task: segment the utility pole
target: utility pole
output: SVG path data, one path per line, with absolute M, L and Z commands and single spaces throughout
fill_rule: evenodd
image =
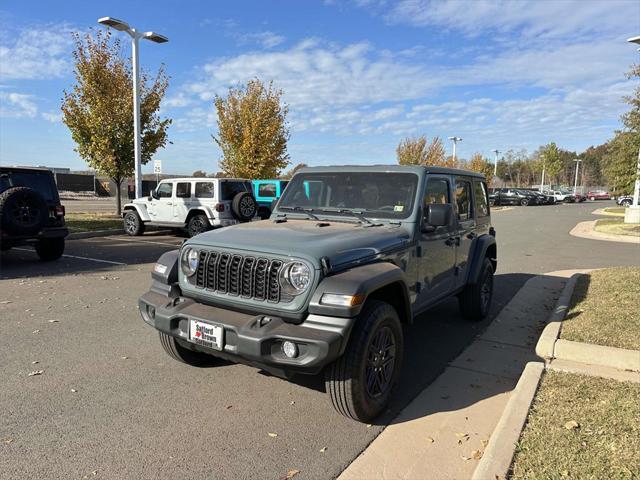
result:
M 146 39 L 158 43 L 164 43 L 168 41 L 167 37 L 151 31 L 147 32 L 141 32 L 129 26 L 126 22 L 110 17 L 103 17 L 98 19 L 98 23 L 117 30 L 126 32 L 132 38 L 132 59 L 133 81 L 134 129 L 134 152 L 135 166 L 134 170 L 135 186 L 135 197 L 139 199 L 142 195 L 141 160 L 141 136 L 140 113 L 140 90 L 139 85 L 140 79 L 139 58 L 138 60 L 139 39 Z
M 579 169 L 579 165 L 582 160 L 580 159 L 574 159 L 574 162 L 576 162 L 576 168 L 574 186 L 574 196 L 577 192 L 578 174 Z
M 464 140 L 460 137 L 454 136 L 451 137 L 448 137 L 449 140 L 452 140 L 453 144 L 453 156 L 452 154 L 453 159 L 454 167 L 456 163 L 456 148 L 457 142 Z
M 494 177 L 497 177 L 497 168 L 498 160 L 499 150 L 495 149 L 492 151 L 495 153 L 494 172 Z

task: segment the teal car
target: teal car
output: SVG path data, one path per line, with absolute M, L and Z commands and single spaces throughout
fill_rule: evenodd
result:
M 270 179 L 268 180 L 253 180 L 252 183 L 254 196 L 258 204 L 258 215 L 263 219 L 269 218 L 271 214 L 273 202 L 281 197 L 281 196 L 289 180 Z

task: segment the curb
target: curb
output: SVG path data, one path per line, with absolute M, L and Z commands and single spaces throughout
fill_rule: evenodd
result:
M 560 339 L 557 339 L 553 351 L 554 358 L 587 364 L 614 368 L 622 370 L 640 371 L 640 351 L 578 342 Z
M 515 451 L 516 446 L 525 423 L 545 365 L 538 362 L 528 362 L 491 437 L 490 441 L 472 476 L 472 480 L 501 479 L 506 479 Z
M 109 230 L 94 231 L 84 232 L 71 233 L 65 238 L 68 240 L 73 240 L 89 238 L 110 236 L 124 234 L 124 229 L 111 229 Z
M 599 240 L 623 243 L 640 244 L 640 238 L 638 237 L 618 235 L 612 235 L 594 231 L 596 220 L 592 221 L 586 221 L 578 223 L 569 233 L 572 236 L 594 240 Z
M 591 212 L 593 215 L 606 216 L 613 217 L 624 218 L 624 213 L 621 214 L 617 213 L 605 212 L 606 208 L 617 208 L 615 207 L 606 207 L 604 208 L 600 208 L 595 210 Z
M 575 273 L 568 280 L 557 302 L 554 310 L 547 321 L 547 325 L 540 336 L 535 348 L 536 354 L 547 361 L 554 358 L 554 350 L 556 341 L 560 335 L 561 323 L 564 319 L 568 310 L 575 287 L 578 279 L 583 273 Z

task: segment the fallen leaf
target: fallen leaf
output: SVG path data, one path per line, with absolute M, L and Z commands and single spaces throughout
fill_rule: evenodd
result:
M 294 405 L 295 403 L 295 401 L 291 401 L 290 404 L 290 405 Z
M 34 365 L 39 363 L 39 361 L 32 361 L 31 364 L 35 364 Z
M 471 460 L 471 457 L 461 456 L 461 460 L 462 459 L 466 461 Z
M 36 370 L 29 373 L 28 376 L 34 376 L 41 375 L 43 374 L 43 370 Z
M 366 428 L 371 428 L 372 426 L 372 424 L 368 424 L 367 423 Z
M 72 388 L 71 391 L 72 393 L 76 393 L 77 391 L 77 390 Z
M 35 330 L 31 333 L 36 334 L 40 332 L 40 330 L 38 329 Z
M 121 359 L 125 360 L 129 358 L 128 356 L 121 356 Z
M 480 460 L 482 457 L 482 452 L 478 450 L 473 450 L 471 453 L 471 457 L 476 460 Z
M 273 438 L 277 437 L 278 435 L 277 433 L 273 433 L 269 432 L 268 435 Z
M 8 444 L 12 443 L 13 441 L 13 439 L 11 438 L 7 438 L 3 440 L 3 443 Z
M 234 406 L 230 405 L 228 405 L 224 407 L 226 408 L 224 409 L 230 409 Z
M 0 301 L 0 304 L 8 304 L 12 303 L 12 301 L 4 300 L 5 301 Z
M 53 319 L 52 320 L 48 320 L 48 323 L 59 323 L 59 320 Z
M 297 475 L 301 471 L 293 469 L 287 472 L 285 479 L 288 480 L 292 478 Z
M 577 429 L 580 426 L 578 422 L 574 420 L 570 420 L 564 424 L 564 428 L 571 430 Z
M 569 476 L 569 472 L 568 470 L 564 470 L 560 473 L 561 477 L 567 477 Z
M 326 452 L 327 448 L 328 447 L 324 447 L 320 449 L 321 454 L 322 453 Z
M 429 443 L 434 443 L 435 440 L 431 437 L 426 437 L 426 441 Z
M 481 442 L 484 448 L 485 447 L 488 445 L 489 441 L 488 439 L 484 440 L 481 440 Z

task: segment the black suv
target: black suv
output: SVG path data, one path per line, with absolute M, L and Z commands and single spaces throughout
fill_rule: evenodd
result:
M 26 245 L 34 245 L 36 251 L 40 258 L 46 261 L 58 259 L 64 253 L 65 243 L 65 238 L 68 234 L 68 230 L 65 225 L 65 210 L 60 201 L 57 188 L 52 174 L 48 169 L 25 167 L 0 167 L 0 248 L 3 252 L 15 246 Z
M 538 198 L 534 193 L 515 188 L 503 188 L 496 190 L 491 199 L 494 205 L 520 205 L 525 206 L 538 204 Z
M 484 176 L 473 172 L 440 167 L 365 166 L 303 168 L 292 178 L 269 220 L 244 223 L 204 233 L 186 241 L 179 250 L 165 253 L 154 266 L 151 289 L 139 299 L 139 309 L 144 321 L 159 331 L 161 345 L 173 359 L 197 366 L 215 357 L 248 363 L 285 377 L 296 373 L 313 374 L 325 371 L 326 388 L 337 411 L 350 418 L 366 422 L 385 409 L 400 373 L 404 344 L 404 331 L 420 314 L 444 299 L 457 296 L 462 314 L 471 320 L 482 320 L 490 310 L 493 291 L 493 277 L 497 264 L 497 250 Z

